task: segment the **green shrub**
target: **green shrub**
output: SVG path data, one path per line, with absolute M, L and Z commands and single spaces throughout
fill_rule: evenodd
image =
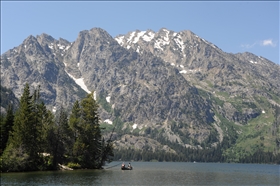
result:
M 10 144 L 5 150 L 2 156 L 1 157 L 2 164 L 1 165 L 1 171 L 6 172 L 14 172 L 30 170 L 31 169 L 30 164 L 30 160 L 29 155 L 25 153 L 24 149 L 20 148 L 22 147 L 16 148 L 12 148 Z
M 81 165 L 77 163 L 70 162 L 66 165 L 70 168 L 75 169 L 80 169 L 81 167 Z

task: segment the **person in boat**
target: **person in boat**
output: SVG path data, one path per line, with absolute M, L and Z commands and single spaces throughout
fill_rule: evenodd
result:
M 131 168 L 131 164 L 129 162 L 128 167 L 129 168 Z
M 125 165 L 123 161 L 121 168 L 125 168 Z

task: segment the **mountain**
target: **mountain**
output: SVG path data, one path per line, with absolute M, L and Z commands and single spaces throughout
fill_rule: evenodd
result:
M 34 88 L 40 84 L 42 98 L 48 107 L 54 111 L 61 106 L 71 109 L 74 101 L 83 98 L 87 93 L 94 91 L 96 99 L 100 106 L 101 125 L 107 128 L 105 132 L 111 132 L 112 128 L 116 127 L 114 134 L 115 144 L 118 149 L 149 149 L 155 152 L 160 149 L 167 152 L 180 153 L 176 145 L 201 149 L 214 147 L 228 139 L 232 141 L 227 149 L 223 153 L 229 156 L 238 154 L 237 158 L 254 153 L 259 149 L 276 153 L 278 148 L 277 143 L 279 136 L 276 130 L 280 123 L 277 119 L 276 108 L 280 106 L 280 66 L 264 58 L 247 52 L 234 54 L 224 52 L 215 45 L 189 31 L 176 32 L 163 28 L 156 32 L 151 30 L 143 31 L 134 31 L 114 38 L 101 28 L 81 31 L 75 41 L 71 43 L 64 39 L 57 40 L 46 34 L 34 37 L 30 36 L 19 46 L 8 51 L 1 56 L 1 85 L 10 88 L 19 99 L 22 92 L 23 86 L 27 82 Z
M 126 48 L 131 48 L 138 52 L 148 51 L 165 61 L 178 70 L 186 80 L 196 87 L 211 94 L 218 98 L 222 96 L 215 96 L 219 92 L 223 92 L 227 93 L 229 97 L 235 97 L 242 96 L 242 99 L 248 102 L 254 102 L 253 96 L 265 96 L 266 99 L 273 104 L 277 104 L 271 96 L 273 95 L 274 98 L 279 97 L 280 84 L 279 77 L 279 65 L 276 64 L 264 58 L 247 52 L 242 54 L 229 54 L 224 52 L 213 44 L 199 37 L 190 31 L 184 31 L 177 33 L 163 28 L 157 33 L 150 31 L 143 32 L 137 31 L 116 37 L 120 45 Z M 259 107 L 256 107 L 256 110 L 246 112 L 244 110 L 245 116 L 238 112 L 238 116 L 234 116 L 234 112 L 228 113 L 227 119 L 236 122 L 243 123 L 247 122 L 246 118 L 251 118 L 250 112 L 254 115 L 260 113 Z M 268 89 L 272 93 L 270 97 L 268 93 Z M 227 110 L 230 108 L 225 108 L 222 110 Z M 247 107 L 243 104 L 242 108 Z
M 64 69 L 64 65 L 61 61 L 64 54 L 70 46 L 69 42 L 63 39 L 56 40 L 47 34 L 43 34 L 36 37 L 30 36 L 24 40 L 21 45 L 10 50 L 1 56 L 1 85 L 10 88 L 18 98 L 21 96 L 25 83 L 29 83 L 31 88 L 35 88 L 40 84 L 42 98 L 49 108 L 63 105 L 66 107 L 82 96 L 86 95 L 79 85 L 77 85 L 73 79 L 69 77 Z

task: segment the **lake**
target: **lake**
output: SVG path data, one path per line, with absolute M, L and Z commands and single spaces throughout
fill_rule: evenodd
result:
M 112 162 L 100 170 L 85 170 L 63 171 L 47 171 L 39 172 L 17 173 L 1 173 L 1 185 L 275 185 L 280 186 L 279 177 L 279 165 L 253 164 L 238 164 L 216 163 L 196 163 L 174 162 L 131 162 L 134 170 L 120 170 L 120 162 Z

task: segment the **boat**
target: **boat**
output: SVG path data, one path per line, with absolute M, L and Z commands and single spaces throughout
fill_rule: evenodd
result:
M 121 168 L 121 170 L 132 170 L 133 169 L 130 163 L 129 163 L 127 167 L 126 167 L 124 162 L 123 161 Z
M 121 170 L 132 170 L 134 168 L 130 167 L 121 167 Z

